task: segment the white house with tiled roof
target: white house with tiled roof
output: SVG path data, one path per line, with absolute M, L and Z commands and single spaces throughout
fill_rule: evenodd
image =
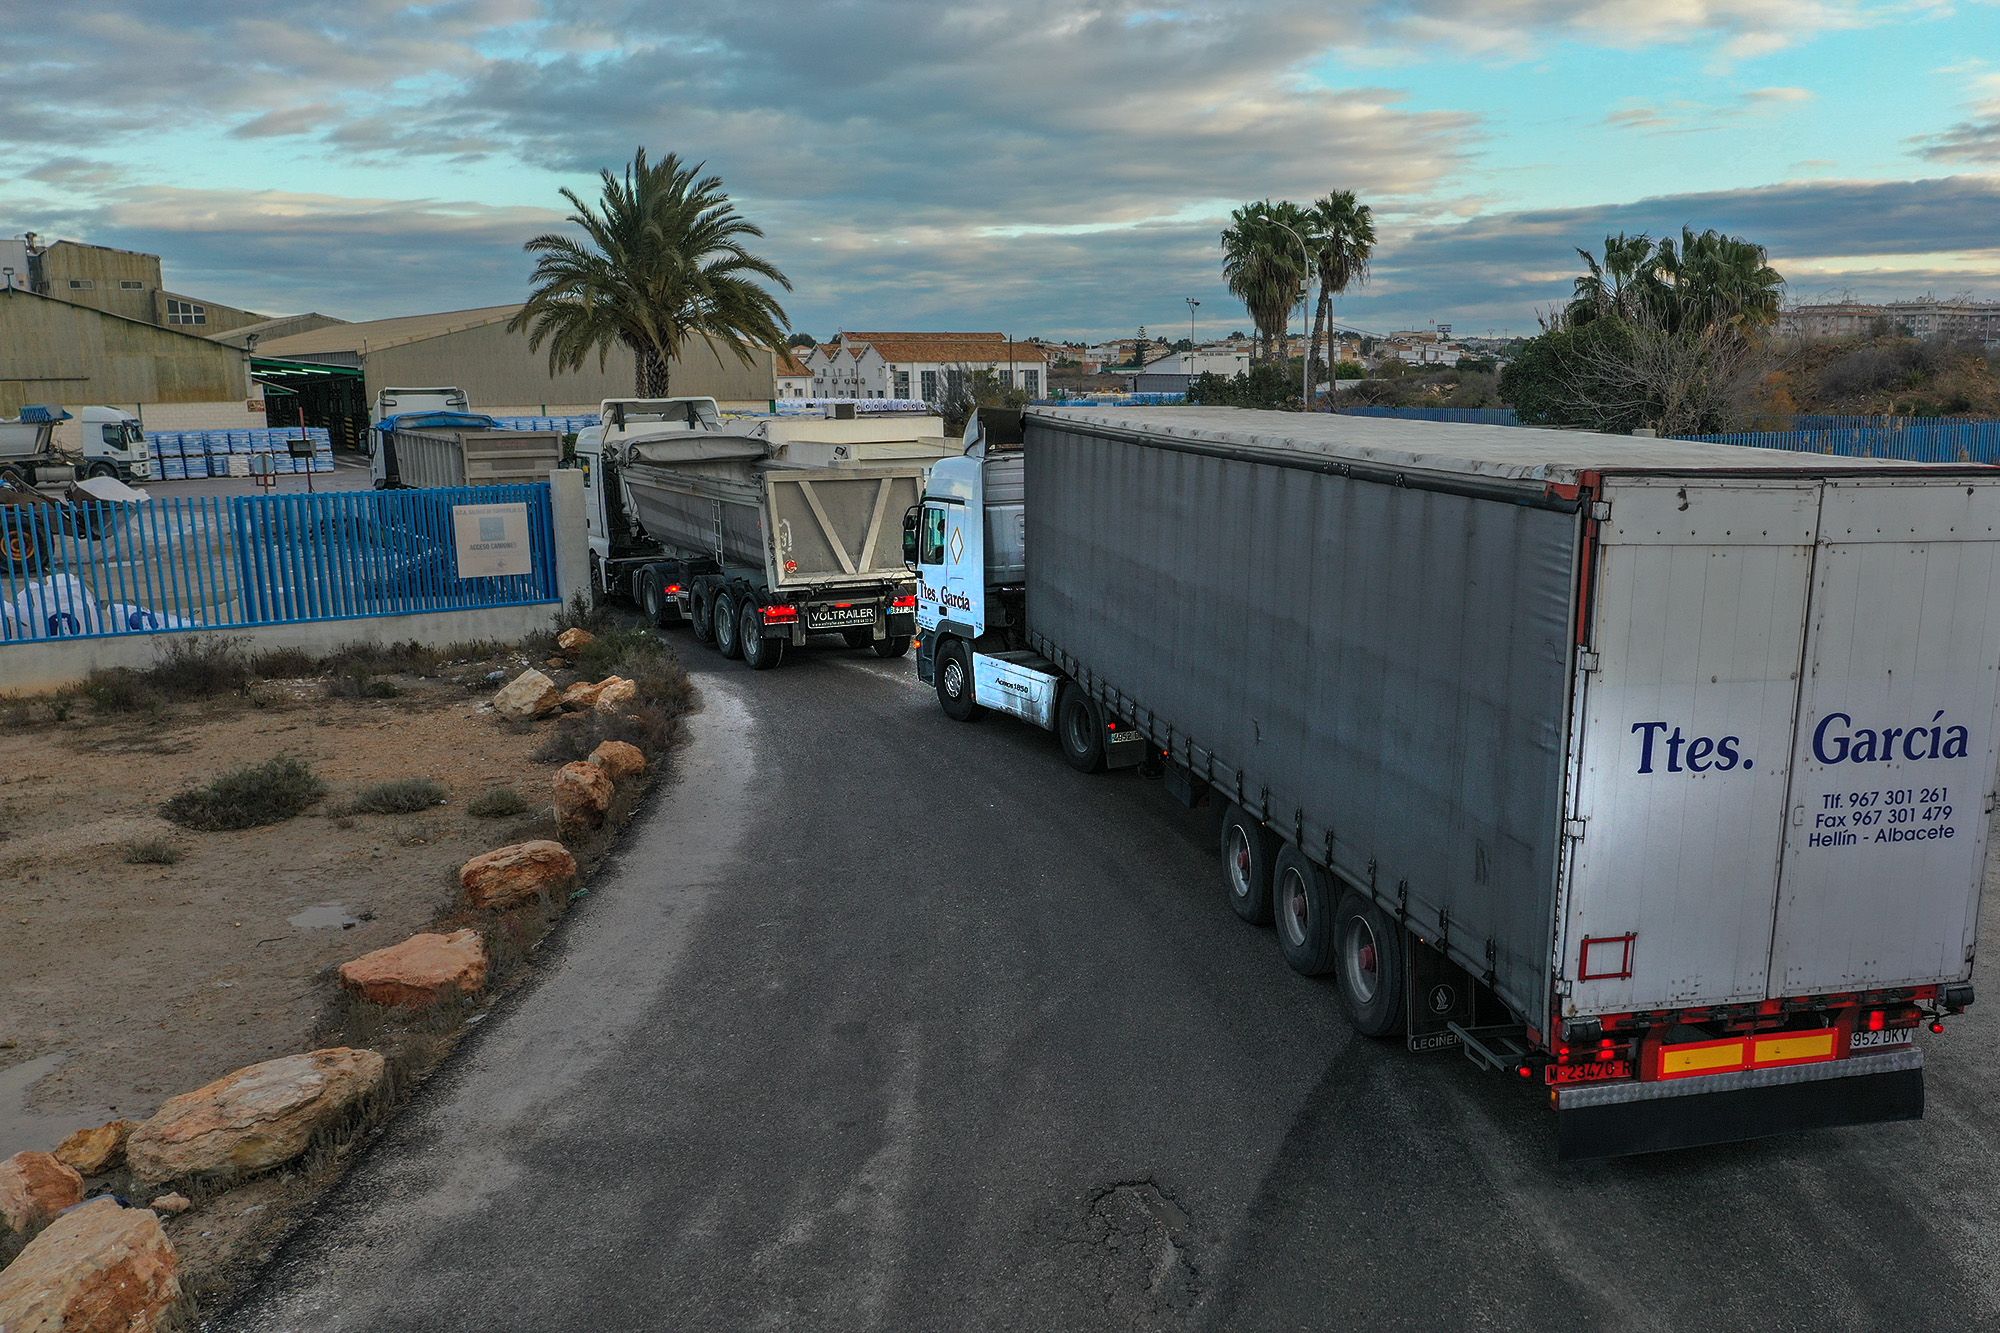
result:
M 780 399 L 812 397 L 814 393 L 814 372 L 803 358 L 811 354 L 793 349 L 780 356 L 775 367 L 775 381 L 776 397 Z
M 953 375 L 985 371 L 1037 398 L 1048 392 L 1048 352 L 1031 342 L 1011 341 L 998 332 L 907 332 L 844 332 L 837 341 L 812 350 L 807 362 L 814 374 L 814 393 L 827 397 L 918 399 L 938 402 Z

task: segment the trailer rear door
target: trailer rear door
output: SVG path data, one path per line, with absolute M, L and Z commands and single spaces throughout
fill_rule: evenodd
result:
M 1590 643 L 1598 663 L 1579 677 L 1567 880 L 1559 899 L 1557 975 L 1569 988 L 1564 1012 L 1586 1015 L 1761 999 L 1765 996 L 1818 499 L 1816 481 L 1618 479 L 1606 490 L 1611 516 L 1600 524 Z
M 911 579 L 903 560 L 901 540 L 903 514 L 921 498 L 923 468 L 874 465 L 765 472 L 770 531 L 774 545 L 772 575 L 776 587 L 877 583 Z
M 2000 481 L 1831 480 L 1824 484 L 1804 688 L 1796 738 L 1786 843 L 1770 965 L 1772 995 L 1827 993 L 1964 978 L 1970 970 L 1995 768 L 1996 699 L 2000 699 Z

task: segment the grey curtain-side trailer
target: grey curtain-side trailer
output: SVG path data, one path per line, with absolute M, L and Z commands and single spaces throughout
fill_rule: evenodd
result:
M 1615 1155 L 1922 1115 L 1922 1050 L 1914 1037 L 1968 1004 L 2000 727 L 2000 473 L 1582 433 L 1182 407 L 1178 410 L 1048 409 L 974 422 L 966 457 L 941 462 L 906 525 L 906 554 L 919 575 L 919 673 L 954 717 L 1004 710 L 1052 729 L 1075 767 L 1155 767 L 1182 798 L 1220 804 L 1225 894 L 1241 917 L 1275 925 L 1282 954 L 1300 972 L 1330 975 L 1356 1028 L 1425 1049 L 1449 1047 L 1548 1091 L 1563 1157 Z

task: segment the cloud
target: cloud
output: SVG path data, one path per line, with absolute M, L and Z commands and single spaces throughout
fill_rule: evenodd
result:
M 1816 95 L 1809 90 L 1797 87 L 1768 87 L 1749 90 L 1731 98 L 1711 101 L 1678 100 L 1665 105 L 1627 104 L 1607 114 L 1603 123 L 1613 128 L 1652 134 L 1676 134 L 1701 133 L 1722 129 L 1748 116 L 1774 113 L 1780 109 L 1812 100 Z
M 1933 135 L 1917 137 L 1910 142 L 1923 157 L 1938 161 L 1972 164 L 2000 163 L 2000 75 L 1984 74 L 1973 80 L 1974 99 L 1968 104 L 1969 117 Z

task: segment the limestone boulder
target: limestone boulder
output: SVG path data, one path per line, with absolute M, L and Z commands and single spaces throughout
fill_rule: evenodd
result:
M 612 802 L 614 786 L 611 778 L 602 767 L 588 761 L 565 764 L 553 777 L 554 807 L 558 831 L 567 836 L 600 826 Z
M 176 1216 L 186 1212 L 192 1207 L 192 1201 L 185 1195 L 178 1192 L 171 1192 L 154 1197 L 147 1206 L 156 1213 L 169 1216 Z
M 384 1058 L 374 1051 L 337 1047 L 277 1058 L 240 1069 L 199 1089 L 169 1099 L 156 1114 L 134 1129 L 127 1142 L 127 1160 L 137 1178 L 151 1185 L 209 1172 L 252 1172 L 280 1165 L 301 1155 L 317 1131 L 329 1125 L 380 1086 L 384 1073 Z
M 572 627 L 561 632 L 557 637 L 556 642 L 559 649 L 566 653 L 575 653 L 594 642 L 596 636 L 589 631 L 580 627 Z
M 606 740 L 598 745 L 589 757 L 591 762 L 604 770 L 614 783 L 622 782 L 647 770 L 647 761 L 643 751 L 631 743 L 617 740 Z
M 100 1174 L 116 1167 L 123 1161 L 126 1140 L 135 1123 L 128 1119 L 118 1119 L 97 1127 L 77 1130 L 64 1139 L 53 1152 L 57 1159 L 86 1177 Z
M 471 995 L 485 986 L 490 961 L 479 931 L 467 928 L 447 934 L 421 933 L 393 946 L 371 952 L 340 966 L 339 974 L 342 985 L 362 998 L 379 1005 L 413 1008 L 428 1007 L 453 994 Z
M 584 711 L 594 708 L 604 686 L 602 682 L 597 683 L 578 681 L 564 688 L 561 695 L 561 705 L 565 710 Z
M 492 705 L 496 712 L 510 720 L 521 721 L 531 720 L 555 711 L 560 705 L 560 694 L 551 678 L 540 670 L 529 668 L 499 690 L 493 698 Z
M 573 855 L 559 842 L 543 839 L 505 846 L 473 858 L 460 869 L 460 883 L 470 906 L 501 911 L 542 895 L 566 889 L 575 881 L 577 867 Z
M 628 678 L 612 676 L 597 684 L 597 692 L 593 706 L 597 711 L 605 713 L 617 713 L 631 706 L 637 699 L 637 684 Z
M 0 1163 L 0 1226 L 20 1235 L 31 1235 L 50 1223 L 61 1211 L 78 1203 L 83 1195 L 83 1179 L 77 1171 L 46 1152 L 22 1151 Z
M 0 1328 L 10 1333 L 149 1333 L 161 1325 L 180 1298 L 177 1257 L 156 1214 L 147 1209 L 124 1208 L 107 1195 L 63 1215 L 38 1235 L 0 1275 Z

